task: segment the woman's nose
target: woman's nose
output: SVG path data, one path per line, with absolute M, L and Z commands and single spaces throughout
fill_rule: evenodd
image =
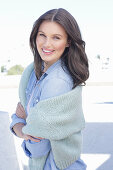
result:
M 44 45 L 46 48 L 51 47 L 51 40 L 48 38 L 47 38 L 44 44 Z

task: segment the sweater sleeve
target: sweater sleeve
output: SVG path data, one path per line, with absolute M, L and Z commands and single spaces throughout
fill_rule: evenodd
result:
M 85 122 L 82 110 L 82 104 L 81 91 L 81 87 L 76 87 L 74 91 L 69 92 L 63 95 L 58 96 L 53 98 L 41 101 L 34 107 L 30 109 L 30 113 L 27 118 L 27 124 L 24 128 L 23 126 L 23 132 L 27 134 L 29 134 L 33 136 L 39 136 L 47 139 L 54 140 L 60 140 L 68 137 L 71 135 L 80 131 L 84 128 L 85 124 Z

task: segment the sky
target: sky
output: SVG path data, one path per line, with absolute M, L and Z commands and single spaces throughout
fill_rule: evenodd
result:
M 24 66 L 28 65 L 29 63 L 33 61 L 33 56 L 29 47 L 29 39 L 30 33 L 32 29 L 33 24 L 37 18 L 45 12 L 51 9 L 56 8 L 64 8 L 70 12 L 75 18 L 79 25 L 82 35 L 83 39 L 86 43 L 86 52 L 90 61 L 91 61 L 98 55 L 104 58 L 109 57 L 112 62 L 113 58 L 113 1 L 111 0 L 45 0 L 41 1 L 37 0 L 0 0 L 0 66 L 9 60 L 10 60 L 12 64 L 20 64 Z

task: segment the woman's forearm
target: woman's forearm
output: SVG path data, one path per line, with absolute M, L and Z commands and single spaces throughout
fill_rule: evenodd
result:
M 24 134 L 22 131 L 22 129 L 25 125 L 22 123 L 18 123 L 14 125 L 13 130 L 16 134 L 18 137 L 23 138 Z
M 16 134 L 17 136 L 24 139 L 25 140 L 30 140 L 36 142 L 40 142 L 40 139 L 44 139 L 40 137 L 37 137 L 37 138 L 23 133 L 22 130 L 22 129 L 25 125 L 22 123 L 18 123 L 14 125 L 13 130 Z

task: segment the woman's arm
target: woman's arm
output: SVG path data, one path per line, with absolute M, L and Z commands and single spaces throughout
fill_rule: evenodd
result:
M 24 139 L 25 140 L 31 140 L 36 142 L 40 142 L 40 139 L 44 139 L 40 137 L 36 137 L 25 134 L 22 132 L 22 128 L 26 125 L 22 123 L 18 123 L 13 126 L 13 130 L 16 134 L 17 136 Z M 27 116 L 24 109 L 25 108 L 21 105 L 20 101 L 17 105 L 16 110 L 16 114 L 18 117 L 23 119 L 26 120 Z
M 18 117 L 23 119 L 26 120 L 27 116 L 25 111 L 24 108 L 20 102 L 18 102 L 16 109 L 16 114 Z
M 18 123 L 14 125 L 12 129 L 13 129 L 13 130 L 16 134 L 18 137 L 23 138 L 24 138 L 24 132 L 23 134 L 22 129 L 25 125 L 22 123 Z
M 24 139 L 25 140 L 31 140 L 35 142 L 40 142 L 40 139 L 42 138 L 39 138 L 37 139 L 29 135 L 23 133 L 22 130 L 22 129 L 25 125 L 22 123 L 18 123 L 14 125 L 13 130 L 16 134 L 17 136 Z

